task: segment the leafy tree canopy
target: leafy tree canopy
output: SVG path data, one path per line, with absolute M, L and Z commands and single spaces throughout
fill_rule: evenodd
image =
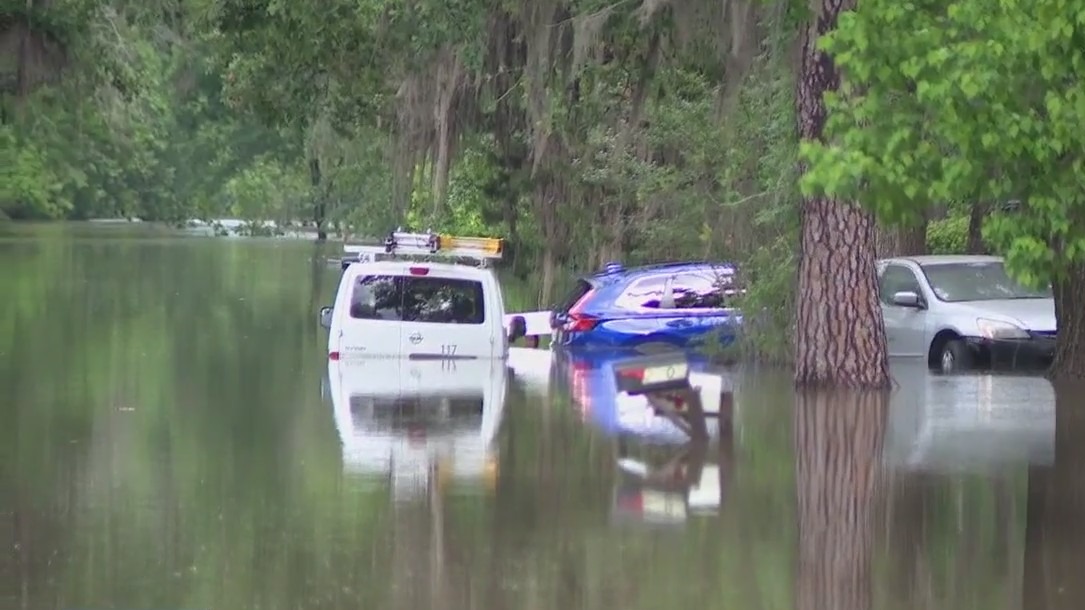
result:
M 1009 270 L 1024 281 L 1036 284 L 1064 278 L 1074 264 L 1085 261 L 1085 102 L 1085 6 L 1066 0 L 963 0 L 953 3 L 925 0 L 902 3 L 891 0 L 864 0 L 857 10 L 841 16 L 838 29 L 822 42 L 846 76 L 841 92 L 827 100 L 831 110 L 825 143 L 805 143 L 800 154 L 811 165 L 801 187 L 808 192 L 827 192 L 860 200 L 888 221 L 906 221 L 934 202 L 961 200 L 1020 202 L 1013 212 L 992 215 L 985 224 L 984 235 L 1006 257 Z

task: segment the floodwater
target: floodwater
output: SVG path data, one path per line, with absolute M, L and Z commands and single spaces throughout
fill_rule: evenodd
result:
M 734 409 L 707 449 L 638 442 L 638 432 L 658 424 L 615 403 L 609 389 L 577 367 L 521 365 L 516 374 L 470 366 L 456 372 L 463 388 L 392 418 L 386 408 L 434 372 L 329 364 L 315 313 L 333 294 L 338 273 L 311 243 L 183 237 L 124 227 L 56 226 L 0 229 L 0 389 L 0 609 L 530 609 L 646 608 L 851 610 L 923 608 L 954 610 L 1085 608 L 1085 429 L 1083 395 L 1025 375 L 934 376 L 912 362 L 894 365 L 899 388 L 889 397 L 821 394 L 794 396 L 785 372 L 749 369 L 724 372 L 735 390 Z M 697 475 L 657 484 L 626 472 L 634 459 L 658 473 L 677 462 Z

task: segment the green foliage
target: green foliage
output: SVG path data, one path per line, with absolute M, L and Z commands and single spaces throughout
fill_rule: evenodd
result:
M 927 229 L 927 246 L 930 254 L 966 254 L 968 243 L 969 217 L 964 216 L 951 216 L 946 218 L 929 222 Z
M 224 195 L 229 206 L 228 210 L 232 216 L 252 221 L 269 220 L 284 222 L 294 217 L 294 213 L 308 197 L 309 193 L 307 179 L 297 166 L 284 166 L 280 163 L 264 159 L 259 159 L 228 180 L 224 188 Z
M 539 287 L 544 260 L 557 270 L 529 308 L 551 301 L 573 275 L 617 258 L 631 264 L 669 259 L 729 259 L 759 278 L 749 304 L 773 310 L 772 319 L 789 317 L 790 245 L 795 239 L 793 88 L 787 56 L 795 16 L 790 3 L 757 2 L 757 28 L 766 38 L 732 50 L 717 35 L 727 24 L 717 2 L 695 0 L 664 7 L 657 3 L 566 0 L 526 3 L 503 0 L 333 0 L 310 5 L 276 0 L 200 0 L 191 3 L 73 0 L 49 5 L 58 23 L 79 24 L 65 30 L 72 59 L 60 82 L 38 88 L 28 100 L 8 100 L 15 121 L 1 125 L 5 182 L 0 193 L 0 210 L 21 218 L 139 217 L 167 221 L 234 216 L 253 221 L 312 222 L 357 236 L 380 234 L 398 224 L 508 238 L 510 271 L 524 284 Z M 447 187 L 437 174 L 442 150 L 450 161 Z M 447 126 L 447 147 L 441 148 L 441 124 Z
M 1074 262 L 1085 261 L 1085 201 L 1080 195 L 1085 166 L 1085 133 L 1079 128 L 1085 117 L 1085 84 L 1078 78 L 1085 63 L 1085 12 L 1073 12 L 1064 0 L 1010 0 L 993 4 L 974 0 L 948 4 L 931 0 L 905 3 L 873 0 L 842 16 L 837 30 L 822 42 L 848 77 L 842 95 L 827 100 L 831 108 L 827 143 L 805 143 L 802 153 L 812 166 L 802 185 L 807 192 L 824 191 L 860 200 L 890 221 L 910 218 L 932 202 L 959 200 L 1005 201 L 1017 198 L 1023 202 L 1017 213 L 992 215 L 983 226 L 984 237 L 1007 257 L 1008 268 L 1022 281 L 1041 284 L 1061 277 Z

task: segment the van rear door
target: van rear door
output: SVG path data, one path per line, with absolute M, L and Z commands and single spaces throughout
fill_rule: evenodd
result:
M 400 278 L 397 274 L 360 270 L 349 285 L 349 306 L 342 316 L 340 335 L 340 351 L 343 357 L 376 356 L 398 356 L 401 340 L 402 323 L 401 319 L 402 301 Z
M 495 322 L 489 318 L 502 313 L 490 310 L 487 292 L 494 288 L 484 275 L 437 267 L 413 266 L 410 275 L 402 276 L 403 319 L 400 337 L 401 353 L 411 359 L 433 359 L 452 360 L 490 358 L 499 352 L 496 348 L 502 337 L 495 336 L 494 329 L 503 329 L 503 318 Z

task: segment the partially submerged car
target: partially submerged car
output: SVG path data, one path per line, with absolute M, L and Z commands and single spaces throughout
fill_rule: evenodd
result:
M 1056 331 L 1054 301 L 1050 288 L 1034 289 L 1022 285 L 1008 276 L 1002 258 L 991 256 L 958 255 L 900 257 L 878 261 L 879 290 L 890 356 L 926 358 L 930 366 L 946 371 L 966 369 L 976 365 L 1006 362 L 1015 364 L 1052 358 L 1054 352 Z
M 625 268 L 617 263 L 608 264 L 602 271 L 579 278 L 571 292 L 551 313 L 551 346 L 558 348 L 591 348 L 610 349 L 633 346 L 648 347 L 684 348 L 711 339 L 713 334 L 720 345 L 727 346 L 735 340 L 742 317 L 732 301 L 742 292 L 735 265 L 723 263 L 681 262 Z
M 500 283 L 488 262 L 502 258 L 502 240 L 496 239 L 396 231 L 388 235 L 383 246 L 344 246 L 350 256 L 342 259 L 342 272 L 334 305 L 320 310 L 320 324 L 329 330 L 328 355 L 331 360 L 365 357 L 399 357 L 416 359 L 465 360 L 507 358 L 509 345 L 525 331 L 525 321 L 521 316 L 506 316 Z M 456 261 L 469 258 L 470 265 Z

